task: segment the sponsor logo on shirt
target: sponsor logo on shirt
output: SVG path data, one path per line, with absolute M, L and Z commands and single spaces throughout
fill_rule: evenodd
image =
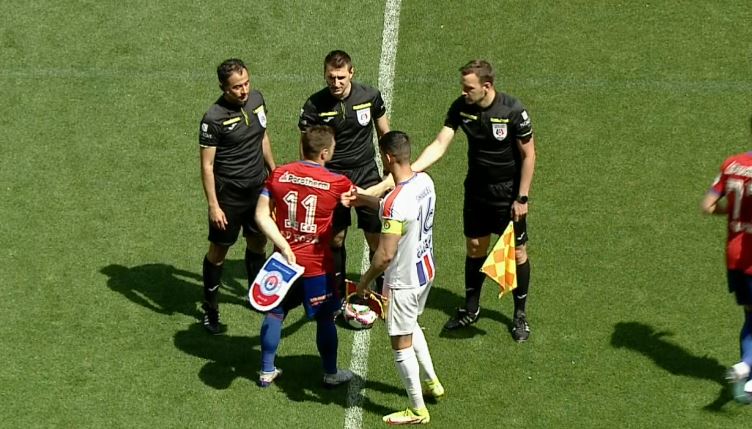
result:
M 299 177 L 294 175 L 289 172 L 285 172 L 279 179 L 279 182 L 284 183 L 290 183 L 325 190 L 329 190 L 331 185 L 327 182 L 316 180 L 310 177 Z

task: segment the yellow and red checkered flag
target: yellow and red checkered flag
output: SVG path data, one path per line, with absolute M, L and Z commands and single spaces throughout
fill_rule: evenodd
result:
M 515 236 L 512 222 L 510 222 L 494 246 L 484 263 L 480 271 L 484 272 L 488 276 L 493 280 L 499 284 L 499 298 L 517 287 L 515 247 Z

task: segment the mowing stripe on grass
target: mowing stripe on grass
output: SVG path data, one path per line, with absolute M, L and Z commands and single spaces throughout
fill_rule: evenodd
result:
M 350 384 L 348 390 L 347 402 L 348 406 L 345 415 L 344 429 L 352 429 L 361 428 L 363 413 L 362 404 L 365 397 L 365 383 L 367 379 L 369 346 L 370 346 L 370 330 L 356 331 L 353 342 L 350 369 L 358 375 Z M 398 40 L 399 18 L 401 0 L 387 0 L 384 12 L 384 24 L 382 36 L 382 46 L 379 67 L 379 76 L 378 85 L 388 110 L 392 103 L 392 92 Z M 365 242 L 362 256 L 361 273 L 365 272 L 368 268 L 370 263 L 368 246 Z M 376 161 L 381 172 L 383 168 L 377 148 Z M 373 145 L 377 145 L 376 138 Z
M 663 79 L 599 79 L 571 77 L 554 74 L 548 74 L 535 77 L 525 77 L 506 81 L 517 87 L 524 87 L 552 89 L 562 88 L 576 90 L 612 91 L 616 88 L 624 90 L 647 91 L 658 91 L 670 93 L 699 92 L 714 93 L 736 93 L 742 91 L 752 91 L 752 81 L 733 79 L 700 79 L 692 78 L 667 80 Z M 171 71 L 106 68 L 41 68 L 30 70 L 13 67 L 0 68 L 0 79 L 27 80 L 37 80 L 41 78 L 54 79 L 95 79 L 130 80 L 168 82 L 206 82 L 207 78 L 213 78 L 212 72 L 205 69 L 193 70 Z M 276 73 L 272 75 L 255 76 L 255 81 L 262 84 L 266 82 L 298 84 L 306 84 L 310 82 L 310 74 L 300 73 Z M 447 83 L 445 75 L 424 75 L 405 76 L 401 78 L 404 83 L 416 85 L 443 85 Z

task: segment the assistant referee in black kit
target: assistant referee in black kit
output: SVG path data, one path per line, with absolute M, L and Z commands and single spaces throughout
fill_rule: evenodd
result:
M 535 145 L 531 120 L 525 107 L 513 96 L 495 90 L 493 67 L 485 60 L 473 60 L 461 68 L 462 95 L 454 101 L 449 109 L 442 129 L 434 140 L 421 154 L 412 165 L 414 171 L 423 171 L 441 158 L 446 152 L 458 128 L 462 129 L 468 140 L 468 170 L 464 185 L 465 189 L 463 212 L 464 234 L 466 238 L 465 287 L 465 305 L 445 324 L 445 329 L 458 329 L 476 322 L 480 311 L 479 302 L 481 288 L 486 275 L 479 271 L 488 253 L 491 234 L 501 234 L 510 220 L 514 221 L 518 286 L 514 291 L 514 324 L 511 334 L 517 342 L 526 341 L 531 333 L 526 314 L 526 303 L 530 279 L 530 264 L 527 253 L 527 219 L 529 194 L 535 166 Z
M 275 168 L 267 127 L 266 107 L 262 94 L 250 86 L 249 74 L 246 66 L 240 59 L 228 59 L 218 66 L 217 74 L 222 95 L 206 112 L 200 123 L 199 137 L 202 183 L 208 205 L 209 235 L 209 248 L 203 262 L 204 310 L 203 326 L 212 334 L 220 334 L 224 329 L 219 320 L 218 296 L 224 260 L 230 246 L 234 244 L 241 229 L 246 239 L 245 263 L 250 284 L 265 261 L 265 237 L 256 226 L 254 218 L 257 200 L 268 173 Z
M 373 137 L 374 125 L 379 138 L 390 130 L 384 101 L 378 89 L 353 81 L 354 70 L 351 58 L 345 51 L 333 50 L 324 59 L 324 75 L 327 86 L 309 97 L 302 108 L 298 126 L 303 134 L 311 125 L 328 125 L 335 129 L 335 148 L 332 160 L 325 165 L 328 169 L 346 176 L 356 185 L 364 189 L 381 182 L 381 175 L 376 164 Z M 340 206 L 336 209 L 333 222 L 335 234 L 332 244 L 338 288 L 342 292 L 347 268 L 345 242 L 347 229 L 351 224 L 351 209 Z M 376 210 L 364 207 L 356 209 L 358 220 L 358 228 L 363 230 L 372 257 L 377 246 L 381 230 L 381 223 Z

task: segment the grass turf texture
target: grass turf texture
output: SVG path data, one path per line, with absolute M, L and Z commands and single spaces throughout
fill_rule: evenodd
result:
M 438 372 L 448 392 L 447 400 L 430 407 L 433 428 L 523 425 L 534 427 L 747 427 L 751 409 L 733 404 L 723 386 L 723 369 L 738 359 L 737 339 L 742 313 L 724 292 L 723 223 L 698 215 L 698 203 L 724 156 L 748 149 L 752 85 L 749 75 L 752 8 L 749 4 L 590 2 L 415 2 L 402 2 L 392 118 L 393 128 L 407 130 L 421 149 L 440 129 L 446 108 L 459 91 L 457 68 L 472 57 L 486 57 L 497 67 L 498 88 L 518 96 L 528 106 L 535 125 L 539 160 L 533 187 L 530 220 L 532 276 L 529 316 L 533 331 L 530 343 L 518 346 L 510 338 L 511 299 L 496 303 L 493 284 L 486 283 L 481 321 L 463 335 L 441 335 L 440 328 L 462 298 L 464 247 L 460 222 L 465 139 L 459 134 L 449 154 L 432 171 L 440 195 L 435 225 L 438 278 L 423 322 Z M 224 58 L 237 55 L 249 63 L 252 81 L 266 96 L 272 141 L 278 163 L 293 160 L 297 151 L 296 116 L 305 98 L 323 85 L 321 60 L 330 49 L 343 48 L 354 56 L 357 79 L 377 84 L 383 4 L 375 1 L 341 3 L 335 10 L 323 2 L 253 2 L 230 11 L 207 2 L 9 2 L 0 34 L 0 117 L 6 150 L 0 160 L 0 251 L 4 261 L 0 276 L 0 345 L 5 359 L 0 373 L 2 426 L 255 427 L 343 427 L 346 389 L 327 391 L 320 389 L 313 323 L 303 324 L 300 310 L 289 316 L 277 364 L 287 372 L 276 386 L 262 391 L 255 384 L 259 358 L 258 329 L 262 318 L 243 307 L 242 245 L 233 248 L 227 265 L 221 310 L 230 331 L 223 337 L 207 337 L 197 323 L 201 258 L 206 247 L 205 206 L 199 180 L 196 135 L 200 116 L 218 94 L 213 69 Z M 380 415 L 407 406 L 382 325 L 373 329 L 363 427 L 381 427 Z M 360 271 L 361 233 L 351 231 L 350 272 Z M 353 331 L 340 332 L 340 366 L 348 365 Z

